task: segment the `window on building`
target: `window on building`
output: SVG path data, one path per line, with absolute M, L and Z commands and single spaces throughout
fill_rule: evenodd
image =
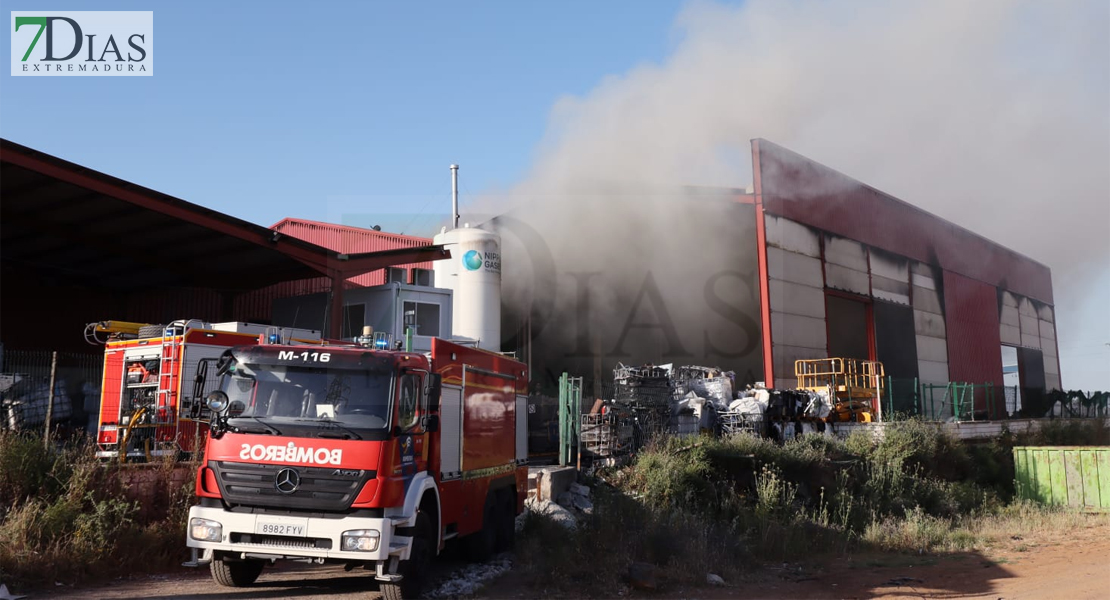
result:
M 403 315 L 407 324 L 409 318 L 414 318 L 416 328 L 415 335 L 437 337 L 440 335 L 440 305 L 432 303 L 416 302 L 407 301 L 403 303 Z
M 345 305 L 343 311 L 343 317 L 341 333 L 341 338 L 346 339 L 353 338 L 361 334 L 365 321 L 365 304 L 352 304 L 350 305 Z

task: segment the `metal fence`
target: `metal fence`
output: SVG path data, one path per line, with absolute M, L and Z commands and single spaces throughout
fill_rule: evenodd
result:
M 884 414 L 891 416 L 883 420 L 896 420 L 904 418 L 917 417 L 932 421 L 968 421 L 1001 420 L 1016 417 L 1021 409 L 1020 394 L 1017 386 L 996 386 L 990 383 L 951 382 L 943 384 L 918 383 L 918 379 L 889 379 L 884 394 Z
M 1104 418 L 1110 416 L 1110 392 L 1085 392 L 1077 390 L 1067 391 L 1055 390 L 1043 395 L 1046 403 L 1049 407 L 1049 413 L 1055 417 L 1080 418 Z
M 18 351 L 6 350 L 0 356 L 0 429 L 42 432 L 49 421 L 51 430 L 62 436 L 74 435 L 91 430 L 94 426 L 99 408 L 103 355 L 54 352 L 50 351 Z
M 559 464 L 565 466 L 573 463 L 577 458 L 577 449 L 581 426 L 580 421 L 582 398 L 582 377 L 570 377 L 567 373 L 563 373 L 559 381 Z

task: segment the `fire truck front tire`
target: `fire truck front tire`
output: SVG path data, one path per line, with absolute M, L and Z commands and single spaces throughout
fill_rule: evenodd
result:
M 218 584 L 225 587 L 243 587 L 254 583 L 258 578 L 263 570 L 264 562 L 256 560 L 229 561 L 221 557 L 215 557 L 210 564 L 210 570 L 214 581 Z
M 413 532 L 413 539 L 409 559 L 400 563 L 398 568 L 402 578 L 398 583 L 384 582 L 380 583 L 379 589 L 384 600 L 406 600 L 419 598 L 433 556 L 435 541 L 435 535 L 430 517 L 425 512 L 419 511 L 417 517 Z

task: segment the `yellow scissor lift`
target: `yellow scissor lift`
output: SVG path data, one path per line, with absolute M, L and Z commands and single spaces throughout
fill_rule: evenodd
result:
M 846 358 L 828 358 L 824 359 L 798 360 L 794 364 L 798 388 L 817 392 L 829 389 L 836 398 L 834 409 L 826 419 L 830 422 L 870 422 L 874 420 L 881 420 L 881 397 L 884 381 L 884 370 L 881 362 Z

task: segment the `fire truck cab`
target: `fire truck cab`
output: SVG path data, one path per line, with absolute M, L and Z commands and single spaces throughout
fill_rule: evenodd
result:
M 524 364 L 499 354 L 433 338 L 430 354 L 376 348 L 368 337 L 350 345 L 290 345 L 270 343 L 228 349 L 208 376 L 219 378 L 219 388 L 207 397 L 213 416 L 205 456 L 196 479 L 197 504 L 190 509 L 186 544 L 194 550 L 190 566 L 209 565 L 215 582 L 236 588 L 254 583 L 266 565 L 285 559 L 318 563 L 338 563 L 371 571 L 386 598 L 418 597 L 426 567 L 449 539 L 461 538 L 472 558 L 481 559 L 512 545 L 515 516 L 522 511 L 527 482 L 526 402 L 528 374 Z

